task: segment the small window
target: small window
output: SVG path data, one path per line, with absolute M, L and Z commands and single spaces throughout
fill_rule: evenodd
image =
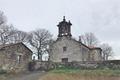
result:
M 17 57 L 17 61 L 20 65 L 21 62 L 21 59 L 22 55 L 18 55 Z
M 92 54 L 92 61 L 94 61 L 94 54 Z
M 65 63 L 69 62 L 68 61 L 68 58 L 62 58 L 62 62 Z
M 67 51 L 67 47 L 63 47 L 63 52 Z

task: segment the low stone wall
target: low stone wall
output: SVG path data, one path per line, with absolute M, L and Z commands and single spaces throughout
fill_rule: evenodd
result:
M 67 67 L 76 68 L 82 68 L 80 69 L 86 68 L 84 69 L 91 68 L 97 68 L 100 63 L 101 65 L 101 62 L 89 62 L 85 61 L 87 62 L 75 62 L 61 63 L 53 63 L 54 67 L 55 68 L 63 66 Z
M 54 69 L 52 67 L 52 63 L 47 61 L 32 61 L 31 63 L 30 61 L 29 68 L 30 71 L 35 71 L 39 70 L 43 71 L 44 70 L 45 71 L 50 69 Z
M 120 60 L 106 60 L 108 61 L 103 61 L 102 64 L 102 66 L 107 66 L 108 68 L 115 69 L 120 69 Z
M 34 61 L 30 63 L 32 64 L 28 66 L 30 66 L 30 70 L 32 71 L 39 70 L 45 70 L 45 71 L 57 68 L 64 66 L 74 68 L 96 68 L 100 62 L 99 63 L 97 62 L 74 62 L 60 63 L 56 63 L 45 61 L 40 62 L 42 61 Z
M 29 70 L 33 71 L 42 70 L 46 71 L 57 68 L 64 67 L 62 66 L 74 68 L 87 69 L 103 68 L 105 67 L 113 69 L 114 68 L 119 68 L 120 70 L 120 63 L 119 65 L 118 60 L 116 65 L 115 63 L 117 62 L 115 61 L 110 62 L 112 61 L 103 61 L 99 62 L 101 61 L 97 62 L 92 62 L 94 61 L 90 62 L 74 62 L 60 63 L 56 63 L 45 61 L 40 62 L 42 61 L 34 61 L 32 62 L 31 63 L 30 67 L 31 69 Z

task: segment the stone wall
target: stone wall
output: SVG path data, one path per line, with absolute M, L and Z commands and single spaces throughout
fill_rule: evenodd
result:
M 91 49 L 90 54 L 91 59 L 90 57 L 91 60 L 89 61 L 102 61 L 101 49 Z
M 62 38 L 58 40 L 51 46 L 50 59 L 52 62 L 62 62 L 62 58 L 68 58 L 68 62 L 77 61 L 87 61 L 88 60 L 89 50 L 87 47 L 85 47 L 76 41 L 70 38 L 64 37 L 62 37 Z M 66 51 L 63 51 L 63 47 L 66 47 Z
M 0 64 L 1 68 L 8 71 L 12 71 L 19 72 L 28 70 L 28 63 L 32 60 L 31 55 L 32 57 L 32 52 L 26 48 L 23 44 L 15 44 L 17 45 L 12 45 L 3 47 L 0 51 Z M 18 61 L 18 56 L 21 56 L 20 61 Z
M 103 62 L 90 62 L 86 61 L 82 62 L 70 62 L 66 63 L 58 62 L 50 62 L 44 61 L 46 62 L 36 61 L 31 62 L 34 64 L 32 66 L 31 64 L 32 70 L 30 71 L 39 71 L 37 70 L 44 71 L 48 71 L 53 69 L 60 68 L 64 66 L 65 67 L 72 68 L 85 69 L 89 68 L 92 69 L 97 68 L 99 65 L 100 64 Z
M 58 62 L 50 62 L 44 61 L 46 62 L 36 61 L 31 62 L 35 64 L 32 65 L 33 68 L 32 71 L 39 71 L 37 70 L 43 71 L 47 71 L 58 68 L 62 68 L 63 67 L 75 69 L 75 68 L 78 69 L 107 69 L 105 68 L 110 69 L 120 69 L 120 60 L 111 60 L 107 61 L 91 61 L 77 62 L 70 62 L 66 63 Z
M 46 61 L 41 61 L 37 60 L 39 61 L 34 61 L 30 62 L 29 66 L 29 70 L 32 71 L 46 71 L 52 69 L 54 69 L 53 63 Z M 53 67 L 52 68 L 52 66 L 53 66 Z

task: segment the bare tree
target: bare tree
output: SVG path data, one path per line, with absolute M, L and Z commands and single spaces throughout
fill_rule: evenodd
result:
M 0 12 L 0 25 L 4 24 L 6 21 L 6 17 L 5 17 L 3 12 L 1 10 Z
M 5 18 L 4 13 L 0 11 L 0 44 L 2 45 L 12 43 L 24 42 L 28 42 L 29 40 L 29 36 L 26 32 L 20 31 L 14 28 L 13 25 L 7 25 L 6 22 L 6 16 Z
M 2 25 L 1 27 L 0 25 L 0 44 L 4 45 L 5 44 L 9 43 L 10 38 L 14 33 L 14 28 L 11 24 L 10 26 L 6 25 Z
M 38 58 L 39 59 L 42 61 L 42 56 L 48 49 L 50 41 L 52 37 L 52 36 L 48 30 L 42 29 L 38 29 L 38 30 L 31 32 L 31 39 L 29 41 L 30 45 L 35 48 Z
M 30 37 L 28 33 L 23 31 L 15 30 L 14 29 L 14 33 L 10 38 L 10 43 L 15 43 L 22 42 L 27 43 L 29 41 Z
M 94 47 L 97 46 L 98 42 L 98 40 L 94 34 L 90 32 L 91 33 L 86 33 L 80 36 L 81 37 L 81 41 L 85 44 L 90 47 Z
M 105 43 L 100 46 L 102 50 L 102 54 L 103 60 L 108 60 L 111 56 L 112 58 L 113 52 L 111 45 L 110 47 L 109 44 Z

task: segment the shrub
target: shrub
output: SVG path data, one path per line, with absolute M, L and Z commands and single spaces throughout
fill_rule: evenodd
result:
M 8 72 L 7 71 L 2 69 L 0 69 L 0 74 L 4 74 Z

